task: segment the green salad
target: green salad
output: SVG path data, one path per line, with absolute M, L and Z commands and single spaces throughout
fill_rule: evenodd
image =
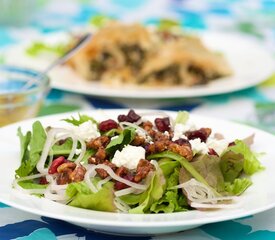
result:
M 195 209 L 217 209 L 235 207 L 239 197 L 252 183 L 250 176 L 264 168 L 250 148 L 253 138 L 228 140 L 223 137 L 221 133 L 215 133 L 206 126 L 197 126 L 191 120 L 188 113 L 183 111 L 178 112 L 175 119 L 164 112 L 152 112 L 138 113 L 131 109 L 128 113 L 119 115 L 113 119 L 97 120 L 92 116 L 78 114 L 77 118 L 62 119 L 64 127 L 43 126 L 39 121 L 33 123 L 32 130 L 25 133 L 19 127 L 18 132 L 21 149 L 21 165 L 15 172 L 14 188 L 24 193 L 46 198 L 64 204 L 76 207 L 100 211 L 138 214 L 169 213 L 187 211 Z

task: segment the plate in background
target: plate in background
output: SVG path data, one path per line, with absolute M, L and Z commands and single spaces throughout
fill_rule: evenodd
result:
M 219 52 L 223 54 L 229 63 L 233 70 L 233 75 L 229 77 L 218 79 L 206 85 L 197 86 L 186 88 L 178 86 L 161 88 L 152 88 L 128 87 L 124 86 L 119 88 L 109 87 L 98 82 L 89 82 L 83 79 L 68 67 L 59 67 L 53 70 L 50 75 L 52 80 L 51 84 L 53 88 L 86 95 L 115 98 L 157 99 L 196 97 L 227 93 L 244 89 L 257 85 L 268 78 L 275 70 L 275 62 L 270 52 L 262 46 L 262 43 L 251 37 L 240 34 L 236 34 L 216 32 L 211 32 L 205 31 L 199 35 L 203 41 L 211 50 Z M 31 58 L 25 54 L 25 48 L 31 43 L 29 42 L 21 45 L 12 47 L 7 51 L 5 55 L 7 63 L 26 66 L 42 70 L 55 58 L 49 55 L 38 58 Z M 69 36 L 67 33 L 56 33 L 39 38 L 44 42 L 51 43 L 67 43 Z

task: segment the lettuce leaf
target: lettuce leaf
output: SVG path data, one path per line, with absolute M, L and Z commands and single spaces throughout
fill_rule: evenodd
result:
M 19 185 L 23 188 L 26 189 L 44 189 L 49 185 L 45 184 L 41 184 L 35 183 L 32 181 L 29 180 L 25 181 L 19 181 L 18 184 Z
M 133 205 L 137 205 L 141 200 L 142 194 L 126 194 L 128 195 L 124 195 L 119 198 L 127 204 L 131 206 Z
M 179 169 L 175 168 L 172 173 L 167 180 L 167 189 L 165 193 L 159 201 L 153 203 L 151 207 L 150 208 L 150 212 L 157 213 L 161 212 L 166 213 L 176 212 L 181 211 L 187 210 L 188 205 L 186 197 L 181 193 L 180 193 L 178 189 L 168 189 L 179 184 Z
M 55 156 L 65 156 L 65 157 L 69 155 L 71 151 L 72 147 L 72 141 L 71 139 L 67 139 L 63 144 L 59 145 L 55 144 L 52 148 L 52 154 Z M 82 160 L 80 161 L 83 163 L 88 163 L 88 159 L 96 153 L 96 150 L 94 149 L 86 149 L 86 151 L 84 155 Z
M 177 114 L 175 121 L 175 124 L 186 124 L 187 120 L 188 122 L 189 117 L 189 113 L 186 111 L 179 111 Z
M 118 136 L 118 137 L 110 141 L 110 142 L 106 147 L 106 151 L 107 153 L 112 155 L 113 154 L 117 151 L 115 150 L 122 150 L 122 148 L 130 143 L 131 143 L 134 138 L 136 134 L 135 129 L 133 128 L 125 128 Z
M 233 183 L 227 182 L 225 184 L 225 191 L 233 195 L 241 195 L 248 187 L 252 185 L 252 183 L 250 179 L 246 178 L 236 178 Z
M 52 153 L 55 157 L 57 155 L 66 156 L 70 154 L 72 147 L 72 141 L 69 137 L 69 139 L 65 139 L 67 140 L 62 144 L 61 145 L 55 144 L 52 148 Z
M 77 119 L 72 116 L 71 118 L 64 119 L 62 120 L 72 124 L 76 126 L 78 126 L 85 122 L 90 121 L 91 121 L 96 124 L 97 124 L 97 121 L 93 118 L 87 115 L 83 115 L 78 113 L 78 118 L 80 119 Z
M 228 150 L 230 151 L 227 151 L 221 156 L 220 167 L 224 177 L 224 180 L 227 182 L 233 183 L 234 180 L 240 176 L 243 170 L 244 163 L 244 159 L 242 154 L 236 154 L 235 152 Z
M 160 19 L 158 27 L 158 29 L 164 31 L 171 30 L 171 29 L 176 27 L 178 28 L 180 27 L 180 23 L 181 22 L 170 19 Z
M 70 203 L 68 205 L 81 208 L 94 210 L 98 211 L 115 212 L 116 208 L 114 204 L 113 182 L 108 182 L 105 184 L 103 186 L 97 193 L 92 193 L 88 187 L 85 182 L 81 182 L 77 183 L 73 183 L 69 184 L 66 190 L 66 194 L 72 199 Z
M 102 28 L 104 26 L 109 22 L 115 19 L 109 16 L 102 15 L 100 14 L 101 15 L 96 15 L 92 17 L 89 21 L 90 24 L 98 28 Z
M 112 137 L 121 133 L 121 130 L 119 129 L 112 129 L 108 131 L 102 134 L 102 135 L 110 137 Z
M 194 158 L 190 163 L 198 172 L 205 180 L 208 184 L 210 186 L 215 189 L 219 192 L 222 192 L 224 189 L 224 178 L 222 172 L 220 168 L 220 158 L 217 156 L 205 154 L 206 155 L 199 155 Z
M 19 131 L 19 136 L 22 140 L 21 146 L 25 147 L 25 153 L 26 155 L 26 150 L 29 146 L 29 152 L 26 156 L 26 158 L 22 160 L 20 167 L 16 170 L 16 174 L 18 178 L 19 177 L 27 176 L 35 170 L 36 165 L 40 158 L 41 153 L 42 151 L 47 137 L 45 131 L 43 127 L 39 121 L 37 121 L 33 123 L 32 128 L 32 137 L 27 133 L 28 134 L 24 137 Z M 27 145 L 28 140 L 29 144 Z
M 208 186 L 210 186 L 209 185 L 202 175 L 198 173 L 198 171 L 194 168 L 190 162 L 180 155 L 176 153 L 169 151 L 165 151 L 160 153 L 150 155 L 146 158 L 149 159 L 154 159 L 165 158 L 169 158 L 173 160 L 178 161 L 181 165 L 183 167 L 190 173 L 192 177 L 193 177 L 198 181 Z
M 25 162 L 29 157 L 29 151 L 28 146 L 30 142 L 31 138 L 31 133 L 29 130 L 26 134 L 26 135 L 23 134 L 20 127 L 19 127 L 17 131 L 17 136 L 19 137 L 20 141 L 20 156 L 21 162 Z
M 258 171 L 263 170 L 264 168 L 259 161 L 256 156 L 243 141 L 239 140 L 235 140 L 235 145 L 229 147 L 228 149 L 233 152 L 237 154 L 242 154 L 244 159 L 244 164 L 243 169 L 246 174 L 251 175 Z
M 180 166 L 180 162 L 172 160 L 173 159 L 166 158 L 164 158 L 158 161 L 159 166 L 162 170 L 163 173 L 166 178 L 171 175 L 174 171 L 174 169 L 179 167 Z
M 35 42 L 25 50 L 27 55 L 34 57 L 35 57 L 44 52 L 50 52 L 55 54 L 59 56 L 61 56 L 66 52 L 67 46 L 63 44 L 59 44 L 51 45 L 41 42 Z
M 245 174 L 250 175 L 254 174 L 254 173 L 264 169 L 264 168 L 259 161 L 256 154 L 252 152 L 249 148 L 244 142 L 240 140 L 236 140 L 235 145 L 228 147 L 228 148 L 221 157 L 221 161 L 220 165 L 225 181 L 232 183 L 237 178 L 244 172 Z
M 129 213 L 139 214 L 148 213 L 152 204 L 157 201 L 161 198 L 164 192 L 166 182 L 162 172 L 160 168 L 159 170 L 155 171 L 153 176 L 152 177 L 151 182 L 149 187 L 146 191 L 141 194 L 139 204 L 138 206 L 129 210 Z

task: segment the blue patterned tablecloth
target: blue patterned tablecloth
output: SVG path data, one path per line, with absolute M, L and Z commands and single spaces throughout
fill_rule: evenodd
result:
M 79 0 L 68 0 L 50 1 L 38 0 L 41 6 L 37 7 L 37 14 L 28 24 L 23 27 L 0 26 L 0 62 L 5 62 L 1 57 L 1 50 L 25 40 L 33 38 L 39 35 L 66 30 L 87 24 L 93 15 L 102 14 L 128 21 L 139 21 L 145 23 L 155 23 L 164 18 L 176 19 L 186 29 L 210 29 L 246 33 L 256 37 L 275 54 L 275 0 L 209 0 L 205 1 L 199 0 L 153 0 L 149 1 L 141 0 L 103 0 L 99 1 Z M 128 107 L 141 108 L 153 108 L 173 110 L 185 110 L 211 116 L 233 120 L 264 129 L 275 134 L 275 77 L 271 76 L 268 80 L 259 86 L 229 94 L 201 98 L 169 100 L 127 101 L 88 97 L 56 90 L 51 91 L 39 115 L 84 109 L 99 108 L 124 108 Z M 94 232 L 60 221 L 23 212 L 0 203 L 0 240 L 11 239 L 29 240 L 44 239 L 50 240 L 57 239 L 92 239 L 96 240 L 119 239 L 123 240 L 130 239 L 150 239 L 169 240 L 184 239 L 191 240 L 221 239 L 225 240 L 234 239 L 248 240 L 275 239 L 275 209 L 252 216 L 241 219 L 206 225 L 198 228 L 180 233 L 166 235 L 137 238 L 106 235 Z

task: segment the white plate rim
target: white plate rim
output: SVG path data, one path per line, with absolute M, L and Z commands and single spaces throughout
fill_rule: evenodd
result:
M 122 224 L 123 227 L 141 228 L 142 227 L 147 229 L 151 227 L 155 227 L 160 228 L 166 226 L 173 227 L 173 226 L 177 227 L 183 225 L 188 227 L 223 221 L 230 220 L 251 215 L 262 212 L 275 207 L 275 201 L 271 202 L 266 205 L 250 211 L 244 212 L 237 212 L 233 214 L 224 215 L 211 217 L 212 216 L 206 216 L 205 219 L 188 219 L 188 223 L 186 220 L 179 221 L 181 220 L 166 222 L 168 221 L 130 221 L 126 218 L 125 220 L 120 220 L 120 222 L 116 222 L 112 220 L 108 220 L 108 216 L 115 214 L 111 213 L 98 212 L 90 210 L 83 210 L 86 211 L 90 211 L 101 214 L 106 215 L 107 221 L 106 219 L 102 220 L 96 219 L 84 218 L 70 215 L 63 217 L 65 216 L 59 216 L 54 213 L 46 212 L 42 210 L 34 209 L 18 205 L 11 201 L 9 201 L 8 196 L 0 192 L 0 201 L 11 206 L 27 212 L 33 213 L 37 215 L 41 215 L 71 222 L 82 224 L 91 224 L 95 226 L 100 226 L 105 225 L 112 227 L 118 227 Z M 222 124 L 228 124 L 237 127 L 241 127 L 247 130 L 251 131 L 271 137 L 275 139 L 275 136 L 258 129 L 235 123 L 224 120 L 217 120 L 216 118 L 204 117 L 198 115 L 192 114 L 196 118 L 209 121 L 213 120 Z M 12 124 L 6 127 L 0 128 L 0 137 L 3 131 L 10 130 L 15 130 L 18 126 L 23 125 L 29 124 L 34 121 L 34 119 L 29 119 L 31 120 L 26 120 L 19 123 Z M 37 118 L 35 120 L 40 120 L 50 122 L 71 115 L 69 112 L 65 114 L 59 114 Z M 113 109 L 111 110 L 103 110 L 106 112 L 111 113 L 122 112 L 126 113 L 126 109 Z M 186 213 L 181 212 L 179 213 L 165 214 L 168 218 L 173 217 L 179 216 Z M 83 113 L 92 113 L 96 110 L 91 110 Z M 157 218 L 158 214 L 154 215 L 150 215 L 150 217 Z M 133 216 L 145 216 L 143 215 L 131 214 Z M 170 111 L 165 111 L 172 114 L 176 112 Z M 30 199 L 33 198 L 38 199 L 35 197 L 30 195 Z M 128 214 L 124 214 L 125 216 L 129 216 Z M 50 202 L 52 201 L 46 200 Z

